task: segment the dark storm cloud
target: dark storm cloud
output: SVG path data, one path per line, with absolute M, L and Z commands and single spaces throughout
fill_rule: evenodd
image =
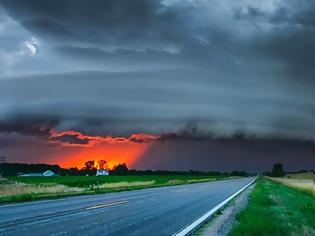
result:
M 286 171 L 294 171 L 314 169 L 315 163 L 314 154 L 315 150 L 315 146 L 313 142 L 292 141 L 275 139 L 247 139 L 233 138 L 231 139 L 207 140 L 200 141 L 192 140 L 187 140 L 183 142 L 172 141 L 166 142 L 158 142 L 151 146 L 149 150 L 139 159 L 133 164 L 132 168 L 141 169 L 145 169 L 162 170 L 166 169 L 171 170 L 193 170 L 214 171 L 218 170 L 222 171 L 245 170 L 253 172 L 258 172 L 269 171 L 274 163 L 284 163 L 284 167 Z
M 86 138 L 80 138 L 79 135 L 73 134 L 66 134 L 59 136 L 50 138 L 49 140 L 52 141 L 56 141 L 64 143 L 75 144 L 83 145 L 88 144 L 89 144 L 90 139 Z
M 183 67 L 184 65 L 189 66 L 189 62 L 177 54 L 173 54 L 169 52 L 163 51 L 148 50 L 144 51 L 137 51 L 129 49 L 118 49 L 113 52 L 109 52 L 99 48 L 87 48 L 66 46 L 56 47 L 56 51 L 62 55 L 66 56 L 70 58 L 84 62 L 89 61 L 95 64 L 99 64 L 100 65 L 105 63 L 113 65 L 117 64 L 122 66 L 126 65 L 141 66 L 141 67 L 148 66 L 154 62 L 155 67 L 160 67 L 158 66 L 168 67 L 164 65 L 167 63 L 172 66 Z
M 201 70 L 195 71 L 160 70 L 156 72 L 152 71 L 116 73 L 87 72 L 41 76 L 37 76 L 21 79 L 8 79 L 0 80 L 2 91 L 0 99 L 7 102 L 1 108 L 1 122 L 8 123 L 15 117 L 23 117 L 35 122 L 44 120 L 53 124 L 55 129 L 62 130 L 74 129 L 87 134 L 100 135 L 129 136 L 133 133 L 146 132 L 158 134 L 163 133 L 176 133 L 182 136 L 205 138 L 215 136 L 231 136 L 240 130 L 248 135 L 263 136 L 275 136 L 311 139 L 315 129 L 313 121 L 313 101 L 306 101 L 308 97 L 312 98 L 312 92 L 304 93 L 302 97 L 297 96 L 288 98 L 286 91 L 282 91 L 279 85 L 271 83 L 261 84 L 257 87 L 257 80 L 244 83 L 235 83 L 234 78 L 225 78 L 224 83 L 219 79 L 207 82 L 207 72 Z M 223 86 L 227 80 L 235 89 L 228 89 Z M 24 124 L 31 125 L 19 118 L 15 125 Z M 244 89 L 251 89 L 244 94 Z
M 243 44 L 232 39 L 233 33 L 217 24 L 209 24 L 208 16 L 200 20 L 199 13 L 205 14 L 205 10 L 201 10 L 205 4 L 201 1 L 194 7 L 188 0 L 181 3 L 170 1 L 147 0 L 125 1 L 90 1 L 88 5 L 83 1 L 56 1 L 52 3 L 33 1 L 9 1 L 3 0 L 3 6 L 25 27 L 41 37 L 55 41 L 58 52 L 80 60 L 92 59 L 108 63 L 125 64 L 138 62 L 146 65 L 150 62 L 156 65 L 164 61 L 163 65 L 187 66 L 192 63 L 196 66 L 213 67 L 222 66 L 227 63 L 233 68 L 233 61 L 226 51 L 231 47 L 226 47 L 232 43 Z
M 0 0 L 3 7 L 21 25 L 50 45 L 62 62 L 53 68 L 54 73 L 27 77 L 5 78 L 0 81 L 0 120 L 4 123 L 10 123 L 7 117 L 28 116 L 36 120 L 57 120 L 55 127 L 60 130 L 73 129 L 89 134 L 127 136 L 135 132 L 174 133 L 180 137 L 199 138 L 223 136 L 231 136 L 241 131 L 247 137 L 275 136 L 313 140 L 315 129 L 315 86 L 313 77 L 315 65 L 314 3 L 307 1 L 296 2 L 288 0 L 253 2 L 249 1 L 203 0 L 187 1 L 167 0 L 159 1 L 137 0 L 133 1 L 123 0 L 95 1 L 71 0 L 42 1 L 28 0 Z
M 48 137 L 51 129 L 52 128 L 56 125 L 56 123 L 51 121 L 52 122 L 36 120 L 39 117 L 37 117 L 33 120 L 18 119 L 14 120 L 6 120 L 0 121 L 0 133 L 5 133 L 9 134 L 12 133 L 16 133 L 25 135 L 30 136 L 37 136 Z
M 309 78 L 314 71 L 314 58 L 312 52 L 315 47 L 315 34 L 313 29 L 315 22 L 315 4 L 308 1 L 303 1 L 299 3 L 289 0 L 253 4 L 247 1 L 236 2 L 211 0 L 206 1 L 138 0 L 133 1 L 121 0 L 112 0 L 108 1 L 92 0 L 88 4 L 83 0 L 76 1 L 72 0 L 43 1 L 29 0 L 24 1 L 16 0 L 1 0 L 2 4 L 8 12 L 24 26 L 41 37 L 55 41 L 58 49 L 64 55 L 70 55 L 81 59 L 88 58 L 113 63 L 129 60 L 133 56 L 133 60 L 142 62 L 146 60 L 156 63 L 164 60 L 168 63 L 173 63 L 177 64 L 185 62 L 206 67 L 211 67 L 227 65 L 230 69 L 235 70 L 235 61 L 252 64 L 256 66 L 260 64 L 281 64 L 284 74 Z M 155 51 L 162 51 L 170 53 L 158 55 Z M 133 51 L 143 51 L 140 55 Z
M 59 0 L 51 2 L 31 0 L 21 1 L 17 0 L 9 1 L 3 0 L 2 3 L 14 17 L 20 21 L 22 25 L 31 30 L 44 37 L 50 37 L 56 40 L 63 40 L 72 43 L 90 43 L 105 46 L 120 47 L 145 47 L 164 47 L 164 42 L 175 42 L 179 40 L 180 29 L 174 30 L 172 26 L 178 19 L 177 14 L 171 10 L 165 11 L 162 4 L 158 1 L 137 0 L 133 1 L 123 0 L 119 1 L 113 0 L 106 1 L 98 0 L 93 0 L 88 3 L 83 0 L 69 0 L 65 1 Z
M 281 4 L 271 12 L 267 12 L 257 7 L 248 7 L 244 9 L 238 9 L 235 13 L 236 19 L 249 21 L 256 25 L 258 29 L 264 25 L 270 28 L 265 32 L 258 34 L 250 43 L 251 45 L 250 50 L 254 51 L 258 51 L 260 55 L 268 57 L 265 59 L 273 60 L 283 65 L 283 71 L 288 78 L 301 79 L 310 79 L 314 81 L 315 63 L 313 52 L 315 48 L 315 33 L 314 29 L 315 25 L 315 3 L 311 1 L 297 1 L 279 1 Z

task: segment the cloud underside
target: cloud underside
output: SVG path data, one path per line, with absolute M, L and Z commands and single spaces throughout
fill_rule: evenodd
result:
M 88 135 L 128 137 L 135 133 L 147 133 L 157 135 L 168 133 L 187 134 L 196 137 L 231 137 L 241 132 L 249 137 L 276 137 L 313 140 L 315 131 L 315 62 L 314 58 L 315 44 L 315 4 L 307 0 L 298 2 L 286 0 L 256 2 L 248 1 L 207 0 L 183 1 L 171 0 L 155 1 L 139 0 L 131 1 L 125 0 L 91 1 L 75 0 L 36 1 L 0 0 L 0 4 L 11 17 L 36 37 L 41 39 L 41 47 L 48 45 L 51 51 L 46 53 L 44 59 L 53 69 L 44 67 L 38 75 L 26 76 L 17 73 L 13 78 L 0 78 L 0 132 L 19 132 L 26 135 L 46 135 L 51 128 L 61 131 L 75 130 Z M 26 49 L 34 56 L 41 53 L 33 41 L 27 41 Z M 62 137 L 66 142 L 77 142 L 77 136 Z M 83 145 L 90 141 L 83 139 L 78 141 Z
M 232 136 L 236 133 L 241 132 L 248 136 L 261 137 L 273 136 L 313 140 L 314 128 L 311 94 L 302 97 L 298 94 L 290 95 L 281 86 L 273 82 L 262 84 L 257 88 L 255 80 L 240 84 L 235 82 L 233 78 L 225 78 L 229 83 L 233 84 L 233 88 L 226 87 L 221 80 L 210 79 L 200 71 L 191 72 L 187 71 L 164 71 L 165 77 L 154 79 L 162 74 L 160 70 L 158 74 L 143 72 L 128 73 L 124 75 L 120 73 L 80 73 L 34 77 L 25 79 L 0 80 L 1 88 L 5 89 L 0 95 L 2 101 L 8 99 L 6 103 L 2 103 L 0 132 L 20 132 L 28 135 L 33 133 L 43 135 L 52 128 L 60 131 L 71 130 L 79 131 L 89 135 L 112 136 L 129 136 L 135 133 L 146 133 L 158 135 L 165 133 L 180 133 L 187 132 L 197 137 L 219 136 L 218 137 Z M 12 85 L 15 90 L 24 91 L 20 93 L 12 93 Z M 181 76 L 168 77 L 174 73 Z

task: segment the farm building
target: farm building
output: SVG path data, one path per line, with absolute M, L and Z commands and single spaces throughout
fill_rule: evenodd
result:
M 59 175 L 54 173 L 54 172 L 50 170 L 46 170 L 45 172 L 41 173 L 29 173 L 17 175 L 20 177 L 42 177 L 40 176 L 48 177 L 53 176 L 57 176 Z
M 98 171 L 97 169 L 96 176 L 108 176 L 109 175 L 109 171 L 104 169 L 99 169 Z

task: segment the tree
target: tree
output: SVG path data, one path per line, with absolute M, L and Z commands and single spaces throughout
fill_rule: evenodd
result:
M 77 176 L 82 175 L 82 172 L 76 167 L 71 167 L 73 168 L 66 169 L 62 169 L 60 173 L 62 175 L 64 175 L 69 176 L 67 175 L 73 176 Z
M 93 171 L 91 170 L 96 170 L 95 165 L 95 161 L 88 161 L 84 163 L 86 164 L 85 165 L 84 169 L 86 170 Z
M 108 166 L 107 161 L 103 160 L 99 160 L 98 163 L 98 168 L 101 169 L 108 169 Z
M 270 174 L 270 176 L 275 177 L 283 177 L 285 174 L 285 172 L 283 168 L 283 164 L 281 163 L 275 163 L 273 166 L 272 170 Z
M 82 174 L 87 175 L 95 175 L 95 174 L 97 170 L 97 168 L 95 166 L 95 161 L 89 161 L 85 162 L 85 167 L 81 169 Z
M 114 167 L 111 171 L 111 174 L 118 175 L 124 175 L 128 174 L 128 170 L 129 171 L 127 166 L 124 162 L 123 164 L 119 164 Z

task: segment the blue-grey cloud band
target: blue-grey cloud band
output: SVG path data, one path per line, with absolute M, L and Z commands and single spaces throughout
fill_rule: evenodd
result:
M 159 0 L 114 0 L 104 1 L 58 0 L 54 1 L 16 0 L 0 0 L 4 12 L 32 35 L 41 39 L 43 45 L 38 47 L 38 57 L 42 53 L 42 64 L 32 63 L 36 56 L 18 67 L 16 71 L 0 79 L 0 119 L 2 130 L 6 132 L 11 128 L 16 132 L 27 133 L 21 124 L 30 122 L 40 126 L 45 122 L 59 130 L 73 129 L 89 134 L 127 136 L 133 133 L 142 132 L 158 134 L 165 133 L 183 133 L 193 123 L 193 137 L 229 137 L 241 132 L 250 137 L 274 137 L 313 140 L 315 131 L 315 82 L 314 78 L 315 20 L 315 4 L 309 1 L 302 1 L 298 4 L 294 1 L 286 0 L 257 2 L 239 1 L 198 0 L 194 1 Z M 25 67 L 42 69 L 40 73 L 24 75 Z M 15 120 L 21 127 L 13 124 Z M 8 45 L 8 38 L 3 38 Z

